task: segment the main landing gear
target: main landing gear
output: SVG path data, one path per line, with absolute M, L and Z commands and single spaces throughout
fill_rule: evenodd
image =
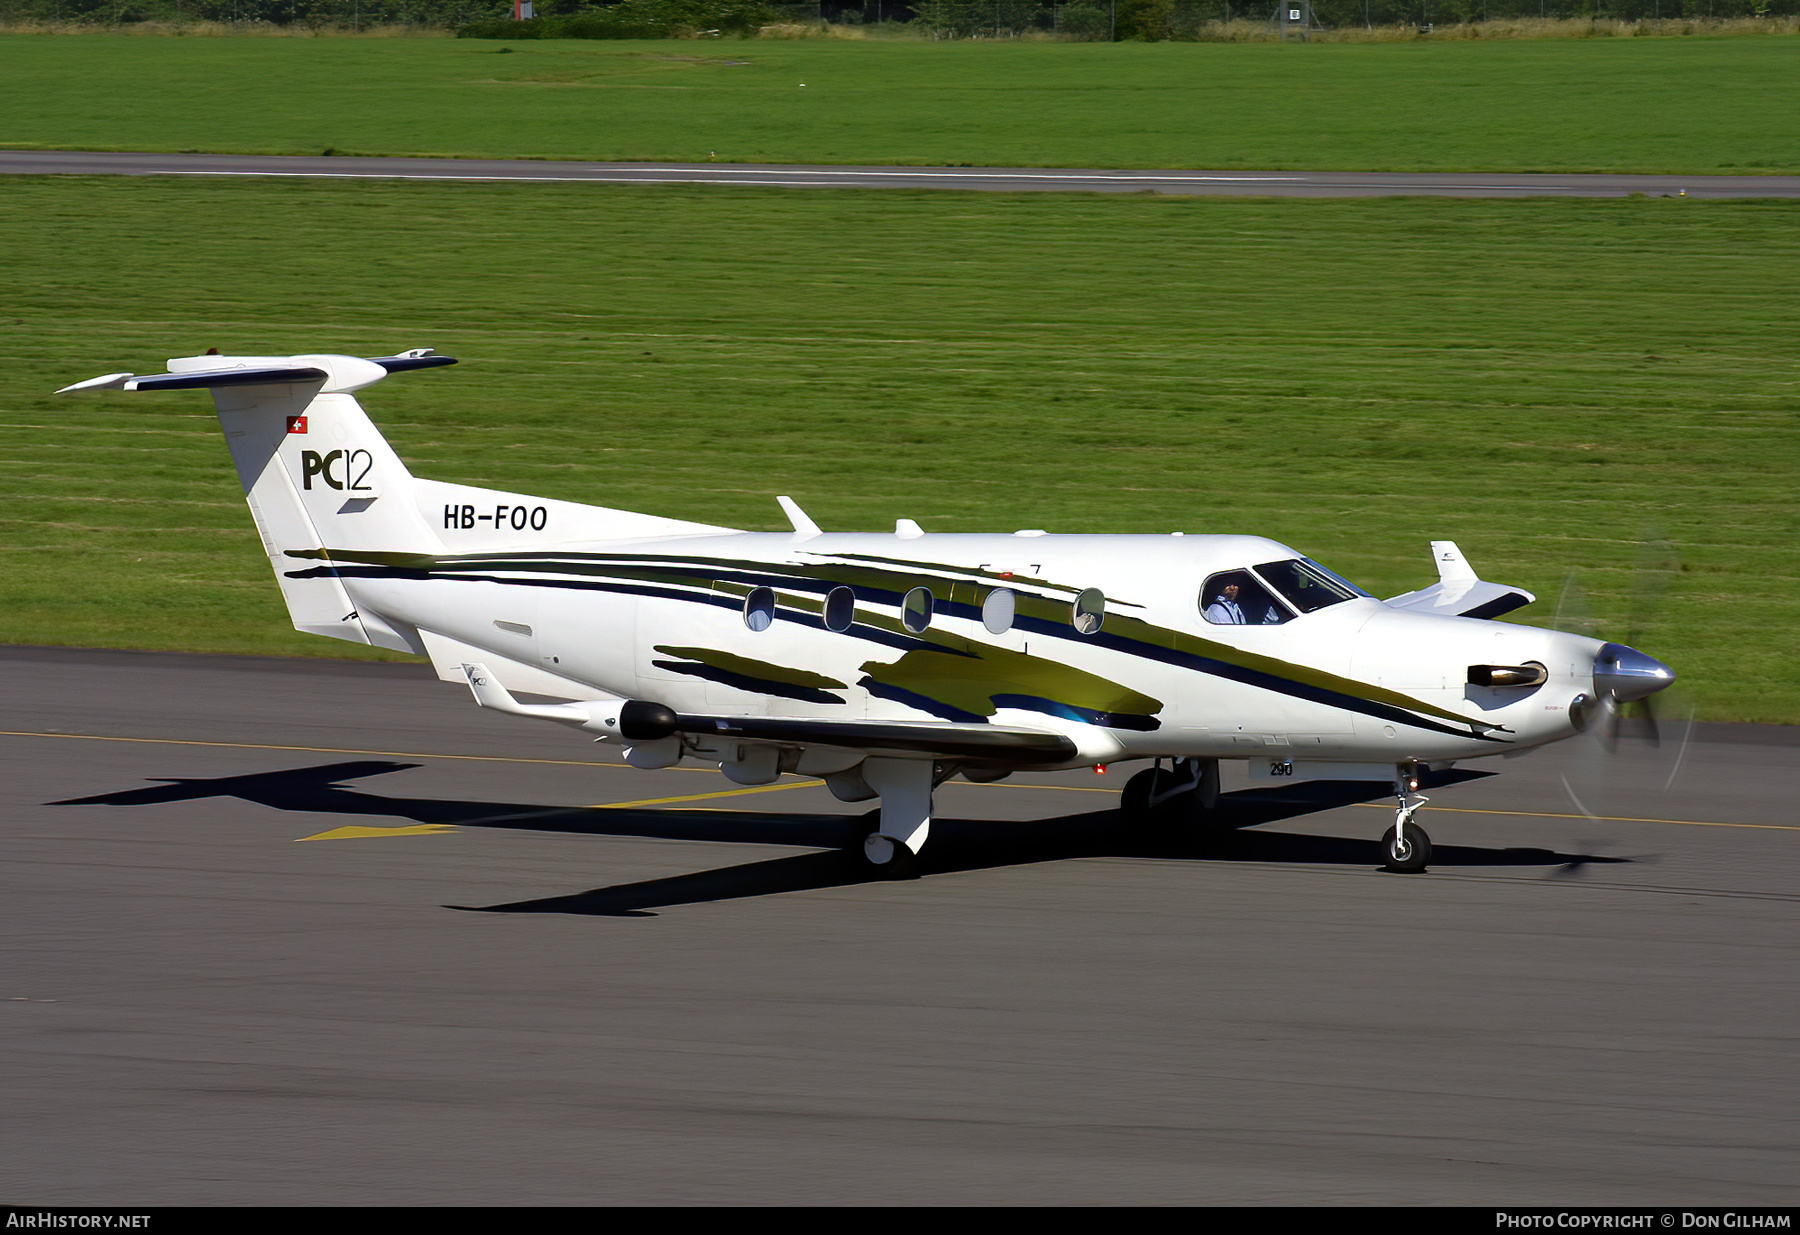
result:
M 1173 760 L 1167 768 L 1159 758 L 1151 768 L 1135 773 L 1127 782 L 1121 794 L 1120 811 L 1126 822 L 1137 824 L 1156 822 L 1196 822 L 1214 809 L 1219 793 L 1219 765 L 1216 759 L 1185 758 Z
M 1384 869 L 1399 873 L 1419 873 L 1425 870 L 1432 852 L 1431 842 L 1424 829 L 1412 821 L 1415 814 L 1429 799 L 1416 792 L 1419 783 L 1417 765 L 1398 765 L 1395 780 L 1395 793 L 1398 803 L 1395 824 L 1386 831 L 1381 840 Z
M 864 858 L 884 879 L 905 879 L 913 877 L 917 872 L 918 856 L 904 844 L 894 840 L 877 830 L 869 833 L 864 839 L 862 848 Z M 868 820 L 879 823 L 879 812 L 871 812 Z
M 865 837 L 862 847 L 863 857 L 884 877 L 896 879 L 912 878 L 917 872 L 917 855 L 927 838 L 931 819 L 934 764 L 930 761 L 870 757 L 859 766 L 862 779 L 881 799 L 880 809 L 869 816 L 877 828 Z

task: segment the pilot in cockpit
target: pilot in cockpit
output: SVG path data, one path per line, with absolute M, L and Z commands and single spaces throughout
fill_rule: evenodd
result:
M 1241 587 L 1235 582 L 1230 582 L 1223 587 L 1206 609 L 1204 615 L 1207 620 L 1215 624 L 1245 624 L 1245 619 L 1242 610 L 1236 601 Z
M 1367 592 L 1307 558 L 1292 558 L 1257 564 L 1253 570 L 1243 569 L 1223 572 L 1207 578 L 1197 598 L 1206 622 L 1217 625 L 1273 625 L 1287 622 L 1296 614 L 1304 615 L 1357 598 L 1370 598 Z
M 1208 622 L 1215 624 L 1252 624 L 1252 620 L 1238 601 L 1243 590 L 1241 576 L 1225 576 L 1223 583 L 1202 614 Z M 1260 624 L 1276 624 L 1283 621 L 1283 615 L 1261 590 L 1253 587 L 1252 593 L 1243 597 L 1253 610 L 1261 608 Z

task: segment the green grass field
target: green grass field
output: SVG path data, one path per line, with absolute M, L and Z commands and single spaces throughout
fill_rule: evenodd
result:
M 1253 201 L 1124 197 L 454 184 L 4 178 L 0 386 L 0 641 L 350 656 L 352 645 L 293 634 L 261 556 L 205 395 L 49 396 L 67 382 L 199 351 L 376 353 L 433 345 L 466 363 L 381 383 L 365 401 L 418 474 L 763 529 L 784 527 L 772 495 L 791 492 L 827 528 L 880 529 L 904 515 L 933 530 L 1257 532 L 1281 538 L 1387 596 L 1433 578 L 1426 541 L 1455 538 L 1487 577 L 1536 589 L 1546 599 L 1522 616 L 1547 623 L 1567 570 L 1577 567 L 1607 634 L 1624 636 L 1646 538 L 1674 541 L 1681 564 L 1641 645 L 1679 667 L 1712 718 L 1796 721 L 1800 424 L 1800 205 L 1775 201 Z
M 0 34 L 0 143 L 10 147 L 164 151 L 403 154 L 571 159 L 930 164 L 1394 170 L 1800 172 L 1800 41 L 1788 36 L 1351 44 L 1100 44 L 834 41 L 520 42 L 513 46 L 469 40 L 68 37 Z

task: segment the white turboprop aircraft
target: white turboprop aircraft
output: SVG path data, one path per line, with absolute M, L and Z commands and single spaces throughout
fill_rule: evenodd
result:
M 1415 820 L 1420 772 L 1560 741 L 1675 680 L 1668 666 L 1618 643 L 1490 620 L 1535 599 L 1521 590 L 1479 580 L 1452 542 L 1434 542 L 1439 582 L 1384 602 L 1276 541 L 1241 535 L 928 534 L 903 518 L 891 534 L 825 533 L 788 497 L 778 498 L 794 530 L 763 534 L 412 477 L 352 395 L 391 373 L 456 363 L 425 348 L 389 357 L 203 355 L 169 360 L 167 375 L 110 374 L 64 389 L 210 389 L 257 528 L 297 629 L 428 657 L 442 679 L 467 684 L 482 707 L 561 723 L 623 745 L 626 762 L 647 769 L 705 760 L 742 785 L 770 783 L 786 772 L 821 777 L 841 801 L 880 799 L 879 825 L 863 842 L 868 861 L 897 872 L 927 841 L 933 789 L 952 775 L 989 783 L 1015 772 L 1154 760 L 1124 788 L 1128 814 L 1198 819 L 1215 804 L 1221 760 L 1247 760 L 1254 780 L 1346 779 L 1392 783 L 1399 807 L 1382 845 L 1389 869 L 1423 870 L 1431 844 Z M 568 701 L 524 704 L 514 690 Z

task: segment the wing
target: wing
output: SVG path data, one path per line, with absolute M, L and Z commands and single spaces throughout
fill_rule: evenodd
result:
M 1454 542 L 1432 542 L 1433 555 L 1439 571 L 1439 582 L 1426 588 L 1396 596 L 1384 602 L 1390 607 L 1442 616 L 1462 616 L 1481 619 L 1492 619 L 1536 601 L 1535 595 L 1522 589 L 1480 580 Z
M 501 712 L 555 721 L 626 742 L 648 742 L 679 735 L 722 737 L 781 745 L 828 746 L 878 753 L 964 759 L 1014 766 L 1051 765 L 1069 762 L 1078 755 L 1076 744 L 1063 733 L 987 724 L 939 722 L 876 722 L 769 716 L 733 716 L 680 714 L 665 705 L 641 700 L 604 699 L 555 704 L 519 703 L 485 663 L 464 663 L 461 668 L 479 705 Z
M 674 726 L 665 733 L 735 737 L 782 744 L 821 745 L 876 751 L 975 759 L 1016 765 L 1044 765 L 1064 763 L 1076 757 L 1077 747 L 1068 737 L 1050 732 L 992 725 L 939 722 L 864 722 L 772 717 L 710 717 L 670 713 Z

